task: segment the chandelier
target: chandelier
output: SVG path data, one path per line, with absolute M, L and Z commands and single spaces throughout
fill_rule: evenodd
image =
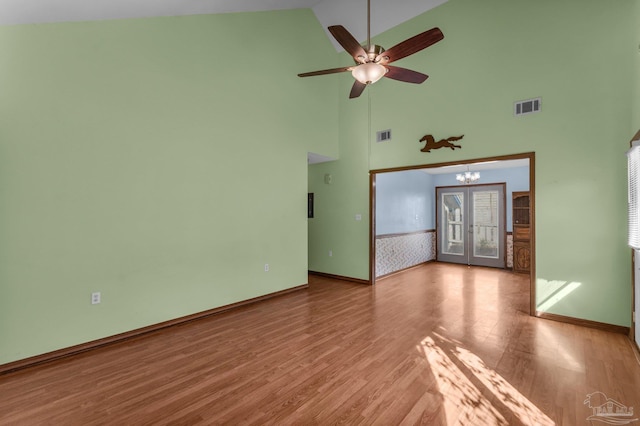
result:
M 462 174 L 456 174 L 456 180 L 462 184 L 470 184 L 475 182 L 479 180 L 480 178 L 480 173 L 478 172 L 471 172 L 468 170 Z

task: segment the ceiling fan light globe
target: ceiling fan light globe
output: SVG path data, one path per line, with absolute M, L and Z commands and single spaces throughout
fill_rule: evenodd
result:
M 352 70 L 352 74 L 354 78 L 363 84 L 372 84 L 376 82 L 382 78 L 386 73 L 388 71 L 386 67 L 377 63 L 369 62 L 370 63 L 361 64 L 357 66 Z

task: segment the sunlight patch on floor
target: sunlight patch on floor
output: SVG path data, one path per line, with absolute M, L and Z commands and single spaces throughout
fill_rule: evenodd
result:
M 444 410 L 446 414 L 447 424 L 457 424 L 508 425 L 509 421 L 505 417 L 505 408 L 522 423 L 528 425 L 551 426 L 556 425 L 553 421 L 500 375 L 486 365 L 478 356 L 443 337 L 436 335 L 437 339 L 447 343 L 441 346 L 431 337 L 427 337 L 420 342 L 418 348 L 428 361 L 444 401 Z M 499 400 L 499 406 L 494 406 L 491 401 Z
M 419 348 L 429 362 L 437 383 L 438 390 L 443 397 L 443 404 L 448 424 L 465 425 L 475 424 L 490 425 L 509 425 L 506 420 L 480 392 L 461 370 L 452 362 L 443 349 L 439 347 L 431 337 L 427 337 L 420 343 Z
M 548 348 L 555 358 L 560 358 L 563 360 L 562 367 L 574 370 L 574 371 L 585 372 L 586 366 L 584 359 L 577 359 L 580 355 L 575 353 L 576 351 L 574 346 L 563 340 L 557 333 L 553 332 L 548 324 L 542 323 L 535 330 L 535 347 L 540 348 Z
M 464 348 L 456 347 L 456 355 L 464 364 L 480 381 L 489 390 L 524 424 L 544 426 L 552 426 L 556 424 L 508 382 L 493 370 L 487 367 L 483 361 L 477 356 Z

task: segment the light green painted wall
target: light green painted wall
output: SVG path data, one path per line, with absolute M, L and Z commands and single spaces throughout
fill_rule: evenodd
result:
M 631 50 L 632 54 L 635 59 L 634 70 L 634 97 L 632 115 L 632 125 L 631 134 L 634 135 L 640 128 L 640 25 L 636 25 L 635 28 L 636 29 L 633 49 Z M 635 10 L 635 22 L 640 22 L 640 0 L 634 0 Z
M 368 234 L 349 219 L 354 212 L 368 209 L 368 170 L 452 161 L 534 151 L 536 155 L 537 286 L 538 304 L 565 283 L 564 297 L 555 303 L 543 305 L 547 312 L 625 326 L 630 325 L 630 257 L 626 242 L 626 173 L 625 152 L 628 146 L 634 82 L 633 59 L 628 53 L 636 42 L 635 0 L 612 2 L 603 0 L 531 1 L 521 0 L 453 0 L 375 38 L 376 43 L 387 47 L 436 25 L 445 33 L 445 40 L 397 64 L 429 74 L 431 79 L 419 87 L 386 79 L 367 89 L 367 94 L 356 100 L 347 100 L 350 77 L 341 78 L 340 161 L 315 167 L 310 173 L 310 188 L 319 191 L 330 214 L 310 227 L 310 241 L 321 235 L 319 245 L 310 247 L 309 260 L 310 269 L 362 278 L 368 276 L 368 260 L 354 251 L 367 251 Z M 427 132 L 441 138 L 465 133 L 461 150 L 440 150 L 422 154 L 418 139 Z M 513 101 L 542 96 L 543 111 L 538 115 L 513 118 Z M 393 128 L 393 140 L 386 144 L 367 143 L 367 133 Z M 323 187 L 320 178 L 328 171 L 339 177 L 331 187 Z M 326 248 L 333 247 L 334 258 L 327 259 Z M 366 117 L 371 102 L 371 129 Z
M 314 218 L 309 220 L 309 271 L 325 272 L 341 276 L 368 280 L 368 269 L 362 265 L 368 265 L 369 259 L 369 212 L 368 201 L 369 197 L 367 132 L 368 124 L 367 108 L 357 103 L 340 105 L 340 119 L 339 160 L 309 166 L 309 192 L 314 192 Z M 345 81 L 352 82 L 348 77 L 336 76 L 339 82 L 341 96 L 349 93 L 350 88 L 341 83 Z M 323 177 L 327 174 L 332 175 L 331 184 L 326 184 Z M 356 215 L 360 215 L 362 220 L 356 221 Z
M 280 12 L 0 27 L 0 277 L 0 364 L 62 348 L 307 283 L 306 154 L 310 147 L 319 152 L 337 152 L 335 137 L 338 130 L 335 83 L 328 80 L 305 81 L 296 76 L 303 64 L 314 69 L 338 59 L 310 9 Z M 102 304 L 90 306 L 90 293 L 101 291 Z M 264 273 L 264 263 L 270 263 L 270 272 Z

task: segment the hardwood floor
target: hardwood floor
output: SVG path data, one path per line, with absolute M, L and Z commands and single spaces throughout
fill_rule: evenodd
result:
M 0 376 L 0 425 L 75 425 L 310 424 L 547 425 L 585 425 L 593 410 L 583 403 L 589 394 L 597 391 L 640 412 L 640 365 L 627 338 L 623 335 L 529 317 L 528 276 L 498 270 L 432 263 L 379 281 L 375 288 L 311 275 L 308 289 L 47 364 Z

